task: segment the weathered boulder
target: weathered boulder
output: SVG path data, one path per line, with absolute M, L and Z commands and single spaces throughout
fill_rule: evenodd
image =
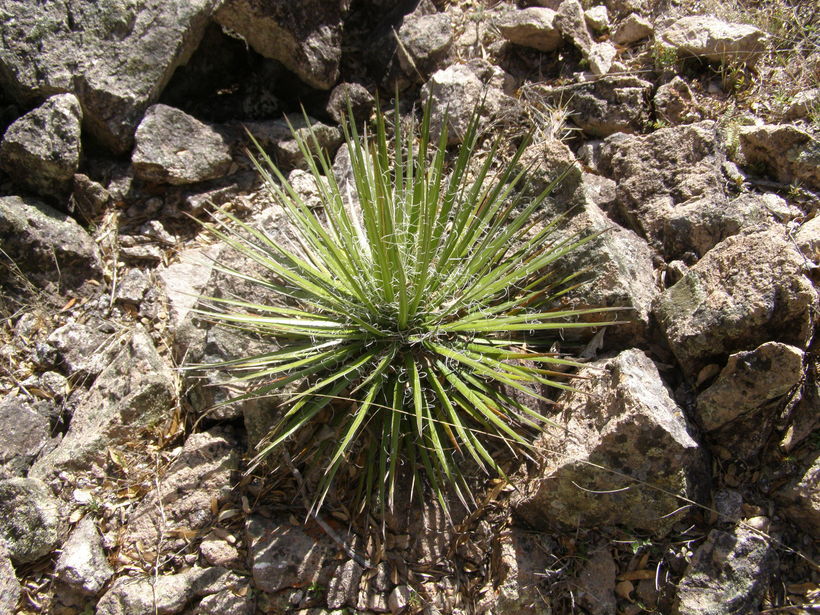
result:
M 36 478 L 13 478 L 0 481 L 0 541 L 5 541 L 11 561 L 19 565 L 33 562 L 49 554 L 64 537 L 60 501 L 56 499 L 47 485 Z
M 768 36 L 761 30 L 749 24 L 728 23 L 712 16 L 704 15 L 694 15 L 681 18 L 664 29 L 658 36 L 659 42 L 676 50 L 680 55 L 702 57 L 715 62 L 726 63 L 739 63 L 754 64 L 765 49 Z
M 453 41 L 453 25 L 448 13 L 418 14 L 414 13 L 405 17 L 397 33 L 399 43 L 397 49 L 397 54 L 401 68 L 410 77 L 421 82 L 437 69 L 441 62 L 447 55 Z
M 776 564 L 776 556 L 768 541 L 752 530 L 739 527 L 730 533 L 715 529 L 710 532 L 705 542 L 697 549 L 678 586 L 677 599 L 673 612 L 677 615 L 727 615 L 739 613 L 756 613 L 762 593 L 765 589 Z
M 649 98 L 653 87 L 651 83 L 633 76 L 609 76 L 599 79 L 562 86 L 542 86 L 537 88 L 550 104 L 565 106 L 571 111 L 572 120 L 585 134 L 596 137 L 606 137 L 618 132 L 627 133 L 641 133 L 650 120 Z
M 649 37 L 654 33 L 654 29 L 650 21 L 643 17 L 632 12 L 617 28 L 613 34 L 612 41 L 620 45 L 629 45 Z
M 55 93 L 74 92 L 82 105 L 84 126 L 101 142 L 116 153 L 124 153 L 130 149 L 134 131 L 145 109 L 156 100 L 176 68 L 187 61 L 197 46 L 213 9 L 220 0 L 150 0 L 141 3 L 123 2 L 60 1 L 34 4 L 12 0 L 3 0 L 0 5 L 4 26 L 4 35 L 0 44 L 0 81 L 5 89 L 24 105 L 32 105 Z
M 233 473 L 237 470 L 239 461 L 238 443 L 231 433 L 218 428 L 195 434 L 188 437 L 179 456 L 171 465 L 159 483 L 159 488 L 151 491 L 140 503 L 129 518 L 126 527 L 126 534 L 122 542 L 122 553 L 135 559 L 155 557 L 157 544 L 172 552 L 186 545 L 189 539 L 173 536 L 173 530 L 179 528 L 194 532 L 201 530 L 214 522 L 214 504 L 223 504 L 231 492 Z
M 23 477 L 36 457 L 50 441 L 50 423 L 48 417 L 37 411 L 29 401 L 24 398 L 9 394 L 0 401 L 0 449 L 0 478 Z
M 345 83 L 340 84 L 333 89 L 328 100 L 326 110 L 336 123 L 342 124 L 348 117 L 348 102 L 352 111 L 354 120 L 358 123 L 366 121 L 374 110 L 374 97 L 364 86 L 357 83 Z
M 781 505 L 784 512 L 795 522 L 805 529 L 806 533 L 816 535 L 820 530 L 820 456 L 816 456 L 810 466 L 801 477 L 787 485 L 776 493 L 775 497 Z
M 0 612 L 4 612 L 11 613 L 15 612 L 21 593 L 21 586 L 16 577 L 14 569 L 11 562 L 7 548 L 3 540 L 0 540 Z
M 70 192 L 72 181 L 80 163 L 81 149 L 81 128 L 82 112 L 79 101 L 73 94 L 62 94 L 50 97 L 41 105 L 18 119 L 7 128 L 0 145 L 0 166 L 18 185 L 43 197 L 61 200 Z
M 85 516 L 71 533 L 62 548 L 56 566 L 55 571 L 59 579 L 74 589 L 89 595 L 96 595 L 113 575 L 114 571 L 107 560 L 102 544 L 102 540 L 93 520 L 90 516 Z
M 330 90 L 339 78 L 339 64 L 342 53 L 343 19 L 349 7 L 349 0 L 307 0 L 295 3 L 288 0 L 228 0 L 214 13 L 217 22 L 246 41 L 255 51 L 264 56 L 278 60 L 307 84 L 320 89 Z
M 15 196 L 0 197 L 0 241 L 7 256 L 25 273 L 35 280 L 56 282 L 72 287 L 101 275 L 99 249 L 87 232 L 72 218 L 34 199 Z
M 180 573 L 155 577 L 121 577 L 117 578 L 96 605 L 96 615 L 131 615 L 153 613 L 162 613 L 166 615 L 174 615 L 182 612 L 184 608 L 198 598 L 203 598 L 233 588 L 238 589 L 241 585 L 241 579 L 224 568 L 204 568 L 194 567 Z
M 537 442 L 541 455 L 539 467 L 514 502 L 514 512 L 536 528 L 556 522 L 569 526 L 621 525 L 645 530 L 659 536 L 665 535 L 679 518 L 679 495 L 696 500 L 701 498 L 709 480 L 705 454 L 690 434 L 681 410 L 674 401 L 651 360 L 641 350 L 625 350 L 614 358 L 593 362 L 578 372 L 583 379 L 572 383 L 577 391 L 563 393 L 557 403 L 562 412 L 556 419 L 557 428 L 548 430 Z
M 148 109 L 135 134 L 135 147 L 131 158 L 135 176 L 147 182 L 177 185 L 191 184 L 221 177 L 227 174 L 232 162 L 230 148 L 221 135 L 211 128 L 180 110 L 163 104 L 155 104 Z
M 786 183 L 800 183 L 811 189 L 820 189 L 820 141 L 817 137 L 793 125 L 782 124 L 741 127 L 739 134 L 741 150 L 747 163 L 751 165 L 759 165 L 770 172 L 777 180 Z
M 55 350 L 57 366 L 66 374 L 75 378 L 79 381 L 88 382 L 97 376 L 110 362 L 119 351 L 115 337 L 92 325 L 74 322 L 70 322 L 50 332 L 46 342 Z
M 674 285 L 661 294 L 654 309 L 658 322 L 687 377 L 693 380 L 701 367 L 709 363 L 722 363 L 726 354 L 754 348 L 771 340 L 804 347 L 813 329 L 812 312 L 817 308 L 818 294 L 803 272 L 804 261 L 802 256 L 781 230 L 773 229 L 729 237 L 713 248 Z
M 484 108 L 481 117 L 485 122 L 496 116 L 511 100 L 500 89 L 479 76 L 471 65 L 455 64 L 446 69 L 435 72 L 422 88 L 422 100 L 432 99 L 431 135 L 437 138 L 445 122 L 448 130 L 448 145 L 456 144 L 462 141 L 468 125 L 476 107 L 483 102 Z
M 696 122 L 702 119 L 702 114 L 698 107 L 697 101 L 687 83 L 679 76 L 675 76 L 670 82 L 659 86 L 654 96 L 653 101 L 657 118 L 672 125 L 686 124 Z
M 697 417 L 705 430 L 710 431 L 726 425 L 742 415 L 755 411 L 772 400 L 783 396 L 799 384 L 803 375 L 803 353 L 799 348 L 776 342 L 768 342 L 751 351 L 740 352 L 730 355 L 729 360 L 713 384 L 697 397 Z
M 555 24 L 556 12 L 548 8 L 536 7 L 532 7 L 520 10 L 512 10 L 500 14 L 496 20 L 495 25 L 505 39 L 512 43 L 546 52 L 550 52 L 561 46 L 562 42 L 561 34 Z
M 151 339 L 142 327 L 138 326 L 116 356 L 97 378 L 92 387 L 74 412 L 69 429 L 58 447 L 36 461 L 29 475 L 42 478 L 51 478 L 64 469 L 78 469 L 87 470 L 92 463 L 99 463 L 104 460 L 108 447 L 132 438 L 151 423 L 165 418 L 171 406 L 175 392 L 174 377 L 170 368 L 157 352 Z

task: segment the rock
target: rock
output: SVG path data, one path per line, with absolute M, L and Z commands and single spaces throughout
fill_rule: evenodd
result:
M 19 582 L 16 577 L 14 569 L 11 562 L 7 548 L 3 540 L 0 540 L 0 612 L 14 613 L 18 603 L 22 590 Z
M 238 595 L 230 590 L 224 590 L 217 593 L 209 595 L 203 598 L 197 607 L 196 611 L 197 615 L 253 615 L 255 612 L 255 602 L 251 594 L 246 592 L 245 595 Z
M 146 293 L 152 285 L 149 275 L 137 268 L 132 269 L 128 269 L 119 281 L 115 295 L 115 299 L 120 302 L 137 305 L 141 302 Z
M 17 565 L 31 563 L 49 554 L 64 537 L 60 502 L 54 496 L 46 484 L 36 478 L 13 478 L 0 481 L 0 543 L 4 540 L 11 560 Z
M 50 441 L 50 426 L 48 418 L 35 410 L 30 403 L 23 398 L 9 395 L 0 400 L 0 461 L 0 475 L 4 478 L 24 476 L 36 457 Z
M 820 190 L 820 142 L 817 138 L 793 125 L 782 124 L 741 127 L 739 134 L 741 150 L 747 163 L 751 165 L 760 165 L 767 170 L 779 181 L 785 183 L 801 183 L 813 190 Z
M 359 585 L 363 572 L 362 567 L 353 560 L 349 560 L 338 567 L 328 586 L 326 599 L 328 608 L 334 609 L 346 606 L 356 606 L 358 601 L 359 593 Z
M 760 598 L 768 583 L 770 576 L 775 571 L 776 557 L 769 543 L 756 532 L 738 527 L 731 533 L 715 529 L 710 532 L 705 542 L 697 549 L 678 586 L 677 599 L 673 612 L 677 615 L 725 615 L 757 612 Z
M 593 31 L 601 33 L 607 31 L 610 26 L 610 22 L 607 7 L 603 5 L 596 5 L 584 11 L 584 17 L 587 24 Z
M 641 133 L 650 120 L 649 99 L 653 86 L 648 82 L 633 76 L 609 76 L 591 81 L 556 87 L 542 86 L 538 88 L 550 104 L 566 106 L 571 113 L 572 120 L 585 134 L 596 137 L 606 137 L 617 132 L 632 133 Z
M 301 138 L 307 139 L 313 148 L 311 130 L 321 148 L 326 150 L 330 158 L 343 142 L 341 131 L 337 128 L 326 125 L 308 116 L 306 123 L 304 116 L 295 114 L 287 115 L 285 120 L 248 122 L 243 125 L 264 149 L 273 151 L 281 168 L 307 168 L 307 162 L 293 135 L 292 128 Z
M 542 536 L 514 526 L 498 537 L 500 553 L 498 571 L 500 581 L 493 597 L 494 607 L 492 612 L 500 613 L 531 613 L 535 615 L 552 615 L 552 608 L 546 593 L 543 589 L 545 585 L 544 571 L 551 567 L 550 557 L 542 545 Z
M 200 551 L 205 559 L 210 565 L 231 568 L 236 567 L 241 561 L 239 552 L 236 547 L 226 540 L 222 539 L 215 533 L 211 531 L 202 541 L 200 545 Z
M 19 118 L 9 126 L 0 144 L 0 168 L 7 172 L 14 182 L 40 196 L 60 200 L 70 192 L 72 180 L 80 163 L 81 149 L 81 130 L 82 112 L 79 101 L 73 94 L 63 94 L 50 97 L 40 106 Z
M 91 517 L 85 516 L 72 532 L 62 548 L 56 566 L 55 571 L 59 579 L 73 588 L 85 594 L 96 595 L 113 575 L 114 571 L 109 564 L 102 546 L 101 537 Z
M 588 555 L 588 559 L 577 579 L 577 597 L 579 604 L 587 609 L 591 615 L 614 615 L 617 611 L 614 590 L 617 571 L 617 567 L 607 546 L 603 545 L 596 548 Z
M 56 350 L 58 365 L 66 374 L 87 382 L 94 379 L 110 362 L 119 350 L 114 337 L 90 325 L 71 322 L 54 330 L 47 339 L 48 344 Z
M 591 72 L 595 75 L 604 75 L 608 73 L 618 50 L 608 42 L 600 43 L 595 42 L 588 29 L 582 6 L 578 0 L 564 0 L 558 8 L 555 23 L 563 37 L 569 39 L 581 52 L 584 58 L 588 61 Z
M 87 394 L 74 412 L 68 431 L 59 445 L 47 455 L 36 461 L 29 475 L 41 478 L 52 477 L 64 469 L 87 470 L 92 463 L 102 463 L 109 447 L 134 438 L 139 431 L 147 428 L 151 423 L 165 418 L 170 410 L 175 393 L 174 377 L 169 367 L 158 354 L 151 339 L 142 327 L 138 325 L 122 349 L 100 374 Z
M 615 58 L 618 54 L 616 47 L 606 40 L 605 42 L 599 43 L 594 43 L 587 54 L 587 59 L 589 63 L 591 71 L 593 75 L 604 75 L 608 73 L 613 66 Z
M 34 199 L 15 196 L 0 197 L 0 241 L 7 256 L 25 273 L 35 280 L 48 280 L 74 287 L 82 285 L 86 280 L 93 279 L 101 275 L 99 251 L 95 243 L 85 230 L 70 217 Z
M 339 76 L 339 65 L 342 53 L 343 19 L 349 7 L 349 0 L 310 0 L 294 3 L 289 0 L 227 0 L 215 14 L 215 20 L 225 28 L 239 36 L 259 54 L 279 61 L 306 83 L 318 89 L 329 90 L 334 86 Z
M 447 55 L 453 41 L 453 25 L 448 13 L 435 13 L 427 15 L 413 13 L 405 17 L 398 31 L 398 41 L 397 54 L 400 65 L 403 71 L 412 78 L 423 81 L 433 72 Z
M 810 281 L 803 275 L 804 259 L 780 230 L 772 229 L 727 238 L 711 250 L 673 286 L 662 293 L 654 309 L 659 325 L 688 378 L 693 380 L 699 369 L 709 363 L 722 363 L 725 354 L 756 347 L 768 341 L 779 341 L 803 348 L 810 337 L 813 325 L 811 313 L 816 309 L 818 296 Z
M 680 76 L 675 76 L 672 81 L 659 87 L 656 92 L 653 101 L 657 118 L 672 125 L 686 124 L 696 122 L 702 118 L 702 114 L 691 90 L 686 82 Z
M 632 12 L 617 28 L 612 37 L 612 41 L 617 44 L 627 46 L 649 37 L 654 33 L 654 29 L 651 23 L 645 18 Z
M 216 427 L 206 432 L 196 433 L 188 437 L 179 456 L 171 465 L 158 483 L 159 487 L 145 496 L 128 519 L 125 536 L 122 541 L 122 553 L 135 559 L 152 558 L 158 555 L 155 551 L 157 545 L 162 544 L 164 549 L 172 551 L 182 548 L 189 542 L 190 537 L 174 538 L 171 530 L 182 529 L 189 534 L 205 528 L 215 521 L 214 506 L 223 503 L 229 498 L 232 486 L 233 473 L 237 471 L 239 462 L 238 443 L 229 432 Z
M 501 14 L 495 23 L 502 36 L 511 43 L 547 52 L 553 51 L 562 45 L 562 39 L 561 34 L 555 25 L 556 12 L 548 8 L 536 7 L 531 7 L 520 10 L 511 10 Z
M 353 117 L 357 124 L 364 122 L 369 118 L 374 108 L 374 97 L 365 87 L 357 83 L 341 83 L 332 90 L 326 108 L 329 115 L 339 124 L 344 124 L 348 117 L 348 101 L 353 113 Z
M 792 99 L 784 111 L 784 118 L 788 120 L 793 120 L 808 117 L 813 109 L 817 108 L 820 103 L 820 87 L 816 87 L 811 89 L 798 92 Z
M 815 456 L 814 460 L 803 476 L 777 492 L 775 496 L 782 507 L 783 512 L 810 535 L 816 535 L 820 530 L 820 456 Z
M 148 0 L 138 5 L 132 2 L 100 3 L 87 1 L 29 4 L 11 0 L 3 0 L 0 5 L 4 18 L 4 36 L 0 44 L 0 83 L 20 103 L 29 106 L 55 93 L 70 92 L 76 95 L 82 105 L 84 126 L 104 145 L 118 154 L 130 150 L 134 131 L 146 108 L 155 101 L 177 67 L 185 63 L 196 48 L 217 0 Z
M 157 276 L 164 284 L 170 307 L 171 327 L 175 337 L 179 337 L 180 329 L 189 317 L 198 300 L 198 296 L 208 283 L 212 275 L 214 264 L 222 248 L 221 244 L 215 244 L 210 246 L 199 248 L 191 248 L 180 253 L 178 261 L 159 269 Z
M 705 430 L 710 431 L 729 423 L 741 415 L 754 411 L 770 401 L 786 394 L 801 382 L 803 374 L 803 351 L 790 345 L 774 342 L 766 342 L 754 350 L 732 354 L 714 384 L 700 394 L 697 399 L 697 415 Z
M 651 360 L 641 350 L 631 349 L 622 352 L 614 358 L 593 362 L 579 371 L 579 376 L 589 379 L 572 382 L 578 392 L 564 392 L 557 401 L 562 412 L 556 429 L 549 429 L 537 442 L 542 457 L 537 471 L 514 500 L 514 512 L 536 528 L 558 522 L 571 527 L 589 527 L 615 524 L 648 531 L 659 537 L 667 534 L 679 517 L 680 503 L 676 494 L 698 501 L 707 487 L 708 468 L 704 453 L 690 434 L 681 410 L 674 401 Z M 660 489 L 644 486 L 641 481 Z
M 112 195 L 104 186 L 81 173 L 76 173 L 73 178 L 73 188 L 69 203 L 69 211 L 87 223 L 98 220 L 112 201 Z
M 803 224 L 794 236 L 795 241 L 798 247 L 805 257 L 816 264 L 820 264 L 820 216 L 816 216 Z
M 768 37 L 763 31 L 751 25 L 725 22 L 715 17 L 704 15 L 694 15 L 681 18 L 664 29 L 658 37 L 660 43 L 676 50 L 679 55 L 702 57 L 713 62 L 754 64 L 765 49 Z
M 507 98 L 501 90 L 482 81 L 468 65 L 454 64 L 446 69 L 437 71 L 422 88 L 421 100 L 432 99 L 431 138 L 438 138 L 446 117 L 449 145 L 461 143 L 470 120 L 476 107 L 483 102 L 484 110 L 481 115 L 487 121 L 501 111 Z
M 248 538 L 252 575 L 256 589 L 266 592 L 275 592 L 288 587 L 303 587 L 313 584 L 327 587 L 337 563 L 331 559 L 337 548 L 336 544 L 324 533 L 316 537 L 307 534 L 301 526 L 290 525 L 285 519 L 273 519 L 256 514 L 249 517 L 246 527 Z
M 388 606 L 392 615 L 397 615 L 405 610 L 412 596 L 412 589 L 407 585 L 399 585 L 393 589 L 388 598 Z
M 186 606 L 195 599 L 219 593 L 242 585 L 239 577 L 222 568 L 205 568 L 193 567 L 181 573 L 154 577 L 118 577 L 96 605 L 96 615 L 131 615 L 155 613 L 170 615 L 181 613 Z
M 228 173 L 232 162 L 229 148 L 222 136 L 212 129 L 178 109 L 157 103 L 148 109 L 136 132 L 135 139 L 136 145 L 131 158 L 135 176 L 143 181 L 176 185 L 185 185 L 222 177 Z

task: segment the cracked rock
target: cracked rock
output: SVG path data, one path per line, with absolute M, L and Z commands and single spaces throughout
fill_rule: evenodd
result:
M 89 595 L 96 595 L 113 575 L 114 571 L 109 564 L 102 546 L 101 537 L 91 517 L 85 516 L 72 532 L 62 548 L 56 566 L 55 571 L 59 579 L 75 589 Z

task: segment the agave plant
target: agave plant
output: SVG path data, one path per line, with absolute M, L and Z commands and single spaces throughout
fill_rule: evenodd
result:
M 553 271 L 556 260 L 587 243 L 592 236 L 555 239 L 560 220 L 545 221 L 547 190 L 536 197 L 523 197 L 527 173 L 520 162 L 526 143 L 505 163 L 499 165 L 499 141 L 479 160 L 479 112 L 475 113 L 458 150 L 448 155 L 446 122 L 437 140 L 431 139 L 429 104 L 420 122 L 404 128 L 397 108 L 389 131 L 387 117 L 377 111 L 372 130 L 361 135 L 352 121 L 343 126 L 352 168 L 353 186 L 338 185 L 327 156 L 315 139 L 294 134 L 318 187 L 322 208 L 311 208 L 260 148 L 256 162 L 273 199 L 286 211 L 296 241 L 285 245 L 224 211 L 209 227 L 214 234 L 260 266 L 269 275 L 255 276 L 231 268 L 222 269 L 282 298 L 277 304 L 259 304 L 240 298 L 206 298 L 210 306 L 201 313 L 220 322 L 250 330 L 273 341 L 271 352 L 218 364 L 253 384 L 250 395 L 272 395 L 288 389 L 280 417 L 257 452 L 260 461 L 322 416 L 334 435 L 304 459 L 323 468 L 313 505 L 318 510 L 343 465 L 364 454 L 364 466 L 359 473 L 360 504 L 394 507 L 399 477 L 409 477 L 417 494 L 429 487 L 446 511 L 449 493 L 455 493 L 469 509 L 473 501 L 463 473 L 470 463 L 497 475 L 504 475 L 494 454 L 500 441 L 515 453 L 526 452 L 547 418 L 520 399 L 544 400 L 535 390 L 543 386 L 569 388 L 561 373 L 577 363 L 549 352 L 549 338 L 568 328 L 589 326 L 576 318 L 601 309 L 560 309 L 558 298 L 578 282 L 580 272 L 558 280 Z

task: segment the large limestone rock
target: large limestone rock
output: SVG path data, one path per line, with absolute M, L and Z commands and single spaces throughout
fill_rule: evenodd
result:
M 159 355 L 150 337 L 142 327 L 138 326 L 120 352 L 97 378 L 88 393 L 74 412 L 69 429 L 58 447 L 37 461 L 29 474 L 41 478 L 51 478 L 64 469 L 87 470 L 92 463 L 100 463 L 105 457 L 108 447 L 132 438 L 151 423 L 165 418 L 170 409 L 175 392 L 174 377 L 169 366 Z
M 689 378 L 694 379 L 699 369 L 709 362 L 722 363 L 725 354 L 755 348 L 771 339 L 804 348 L 813 328 L 812 313 L 817 307 L 818 295 L 811 282 L 804 274 L 805 260 L 781 230 L 772 229 L 728 238 L 711 250 L 674 285 L 660 296 L 654 311 L 673 352 Z
M 232 162 L 230 148 L 221 135 L 211 128 L 180 110 L 158 103 L 148 109 L 135 134 L 136 146 L 131 156 L 135 176 L 144 181 L 177 185 L 191 184 L 224 176 L 229 170 Z
M 675 512 L 682 506 L 676 495 L 698 500 L 706 487 L 708 472 L 705 455 L 690 433 L 681 410 L 674 401 L 651 360 L 641 351 L 633 349 L 622 352 L 614 358 L 591 363 L 578 372 L 584 379 L 572 383 L 578 391 L 564 393 L 557 401 L 562 412 L 556 419 L 558 424 L 538 440 L 542 458 L 538 468 L 514 504 L 516 513 L 536 528 L 558 521 L 572 528 L 580 526 L 618 525 L 645 530 L 660 536 L 665 535 L 680 517 Z
M 756 613 L 761 596 L 775 568 L 776 556 L 768 541 L 752 530 L 738 527 L 731 533 L 715 529 L 710 532 L 705 542 L 698 548 L 678 586 L 677 601 L 673 611 L 674 615 L 733 615 L 739 613 Z
M 11 560 L 17 564 L 31 563 L 49 554 L 63 538 L 63 524 L 60 501 L 55 498 L 47 485 L 38 479 L 30 478 L 14 478 L 0 481 L 0 541 L 5 541 Z
M 227 0 L 215 14 L 216 22 L 242 38 L 261 55 L 278 60 L 307 84 L 320 89 L 331 89 L 339 78 L 339 64 L 342 53 L 342 21 L 349 7 L 349 0 L 306 0 L 298 2 L 287 0 Z
M 155 101 L 177 67 L 187 62 L 199 43 L 212 11 L 221 0 L 148 0 L 138 3 L 131 0 L 100 2 L 89 0 L 62 0 L 34 3 L 4 0 L 0 4 L 4 34 L 0 43 L 0 84 L 23 105 L 30 106 L 53 94 L 64 92 L 74 93 L 82 104 L 84 126 L 101 142 L 116 153 L 125 153 L 130 149 L 134 132 L 146 108 Z
M 779 181 L 786 183 L 794 182 L 815 190 L 820 189 L 820 141 L 817 137 L 793 125 L 781 124 L 744 127 L 740 131 L 739 135 L 741 150 L 748 164 L 762 165 Z
M 662 44 L 677 50 L 679 54 L 702 57 L 715 62 L 728 63 L 737 62 L 753 64 L 763 52 L 768 38 L 764 32 L 754 26 L 746 24 L 728 23 L 715 17 L 704 15 L 695 15 L 682 18 L 671 24 L 660 33 L 659 39 Z
M 555 24 L 556 12 L 548 8 L 538 7 L 531 7 L 526 9 L 509 11 L 500 15 L 496 20 L 495 24 L 505 39 L 512 43 L 546 52 L 555 51 L 562 43 L 562 37 Z
M 70 192 L 72 181 L 80 163 L 82 110 L 76 97 L 70 93 L 50 97 L 39 107 L 22 116 L 9 126 L 0 145 L 0 165 L 18 185 L 46 198 L 61 199 Z
M 72 218 L 32 198 L 9 196 L 0 198 L 0 241 L 6 254 L 22 271 L 38 281 L 56 281 L 69 286 L 78 286 L 88 279 L 98 277 L 101 272 L 99 250 L 96 244 L 86 231 Z

